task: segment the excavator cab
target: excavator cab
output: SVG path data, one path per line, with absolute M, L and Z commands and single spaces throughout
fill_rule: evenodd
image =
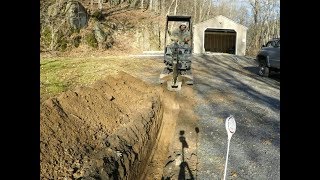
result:
M 181 86 L 184 80 L 185 84 L 192 85 L 193 83 L 193 77 L 191 69 L 192 58 L 191 60 L 193 45 L 192 41 L 193 43 L 191 16 L 167 16 L 166 23 L 165 35 L 164 48 L 164 62 L 165 66 L 159 77 L 161 84 L 167 81 L 167 89 L 170 91 L 177 91 L 181 90 Z M 172 36 L 176 35 L 177 30 L 181 24 L 186 24 L 187 29 L 185 30 L 185 34 L 190 38 L 188 42 L 181 42 L 177 40 L 173 40 Z

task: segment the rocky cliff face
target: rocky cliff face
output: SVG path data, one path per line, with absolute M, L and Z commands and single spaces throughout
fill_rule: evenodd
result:
M 88 51 L 96 50 L 98 49 L 112 51 L 114 47 L 121 50 L 122 49 L 127 52 L 133 50 L 138 50 L 142 51 L 151 50 L 160 50 L 163 46 L 164 35 L 163 35 L 165 19 L 151 12 L 139 10 L 126 5 L 120 5 L 116 6 L 108 3 L 103 3 L 103 7 L 100 11 L 95 3 L 92 7 L 90 2 L 82 1 L 61 1 L 61 3 L 52 3 L 46 4 L 42 3 L 41 18 L 41 36 L 40 41 L 41 47 L 41 51 L 67 51 L 81 47 L 87 47 Z

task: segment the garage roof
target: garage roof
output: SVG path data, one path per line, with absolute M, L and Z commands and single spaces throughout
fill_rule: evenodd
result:
M 208 28 L 204 31 L 207 32 L 224 32 L 235 33 L 236 31 L 232 29 L 218 29 L 212 28 Z
M 193 26 L 198 26 L 202 24 L 204 24 L 213 20 L 214 19 L 220 20 L 219 19 L 221 18 L 232 22 L 242 27 L 247 30 L 248 28 L 247 27 L 232 20 L 224 16 L 220 15 L 216 16 L 215 17 L 204 21 L 196 24 Z
M 168 15 L 167 18 L 168 21 L 190 21 L 191 17 L 192 16 L 172 16 Z

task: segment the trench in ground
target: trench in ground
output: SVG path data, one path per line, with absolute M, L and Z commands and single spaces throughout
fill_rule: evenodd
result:
M 194 122 L 195 117 L 189 107 L 191 99 L 184 97 L 192 94 L 192 87 L 184 88 L 183 92 L 168 92 L 165 87 L 153 86 L 146 83 L 125 73 L 121 73 L 116 77 L 111 77 L 98 81 L 91 87 L 79 87 L 72 91 L 68 91 L 47 100 L 41 104 L 40 125 L 40 164 L 41 168 L 40 175 L 41 179 L 57 179 L 61 178 L 74 179 L 160 179 L 164 176 L 165 166 L 170 160 L 169 149 L 176 149 L 180 151 L 181 132 L 189 132 L 188 127 L 181 129 L 175 128 L 179 120 Z M 179 143 L 172 143 L 174 141 Z

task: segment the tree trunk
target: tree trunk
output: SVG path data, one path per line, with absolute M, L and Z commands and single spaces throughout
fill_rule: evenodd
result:
M 203 14 L 203 9 L 205 5 L 205 2 L 207 1 L 203 1 L 203 3 L 201 7 L 199 9 L 199 15 L 198 22 L 201 22 L 203 17 L 202 18 Z
M 174 14 L 175 16 L 177 13 L 178 0 L 175 0 L 176 4 L 175 3 Z M 173 25 L 175 24 L 171 23 L 171 25 L 169 29 L 171 32 L 173 29 Z
M 102 0 L 98 0 L 98 8 L 101 13 L 102 10 Z
M 164 15 L 165 13 L 165 9 L 166 1 L 164 0 L 159 0 L 160 4 L 160 9 L 161 15 Z
M 252 47 L 252 51 L 253 50 L 255 51 L 259 46 L 259 36 L 260 36 L 259 32 L 260 32 L 258 28 L 259 27 L 258 24 L 260 24 L 259 21 L 258 17 L 259 17 L 260 10 L 259 6 L 259 2 L 258 0 L 254 0 L 252 1 L 254 2 L 250 1 L 250 5 L 252 6 L 254 21 L 254 23 L 253 27 L 254 27 L 253 31 L 254 31 L 253 35 L 252 39 L 253 37 L 253 42 L 254 42 Z
M 176 0 L 175 8 L 174 11 L 174 15 L 178 14 L 177 13 L 178 1 L 179 0 Z
M 161 50 L 161 33 L 160 24 L 158 20 L 158 39 L 159 37 L 158 42 L 159 43 L 158 46 L 159 50 Z
M 149 3 L 149 10 L 151 10 L 152 12 L 153 8 L 153 0 L 150 0 Z
M 254 16 L 256 26 L 258 23 L 258 17 L 260 12 L 259 9 L 259 1 L 257 0 L 255 0 L 255 6 L 254 13 L 255 11 Z
M 212 6 L 212 0 L 209 0 L 209 5 L 207 13 L 207 15 L 206 19 L 209 19 Z
M 152 8 L 156 14 L 158 11 L 158 1 L 157 0 L 153 0 L 152 5 L 153 3 L 153 7 Z
M 175 0 L 172 0 L 172 1 L 169 7 L 166 15 L 169 15 L 170 14 L 170 10 Z
M 197 0 L 194 0 L 194 18 L 192 19 L 196 20 L 196 14 L 197 16 L 196 11 L 197 13 L 196 9 L 197 11 L 197 5 L 196 7 L 197 3 Z
M 49 48 L 51 52 L 52 51 L 54 50 L 55 42 L 54 43 L 55 39 L 55 34 L 54 25 L 51 25 L 51 40 Z

